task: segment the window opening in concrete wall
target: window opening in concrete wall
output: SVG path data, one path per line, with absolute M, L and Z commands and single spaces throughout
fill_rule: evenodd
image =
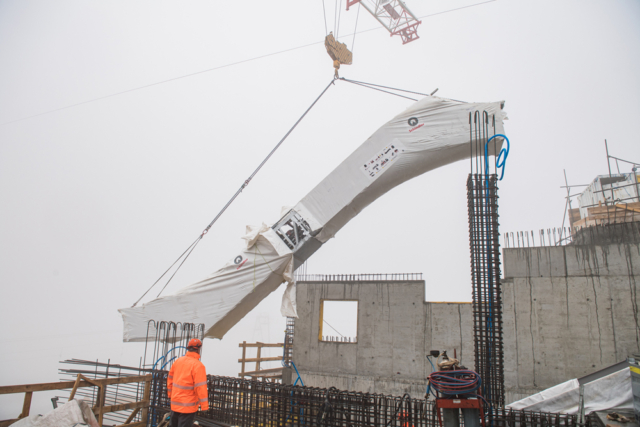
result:
M 320 310 L 319 340 L 326 342 L 351 343 L 357 343 L 358 321 L 358 301 L 351 300 L 347 301 L 341 300 L 322 300 Z

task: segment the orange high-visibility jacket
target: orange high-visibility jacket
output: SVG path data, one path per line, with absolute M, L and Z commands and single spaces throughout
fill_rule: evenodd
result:
M 204 366 L 200 361 L 200 355 L 196 352 L 188 352 L 186 355 L 176 360 L 172 366 L 168 376 L 167 383 L 168 394 L 171 404 L 171 410 L 176 412 L 185 413 L 193 413 L 198 411 L 198 405 L 203 411 L 209 409 L 206 371 Z

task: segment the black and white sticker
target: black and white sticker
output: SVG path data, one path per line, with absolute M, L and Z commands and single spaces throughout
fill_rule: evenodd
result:
M 405 151 L 404 147 L 396 137 L 392 143 L 387 145 L 372 158 L 360 168 L 369 178 L 374 179 L 388 168 L 393 161 L 398 158 L 401 153 Z

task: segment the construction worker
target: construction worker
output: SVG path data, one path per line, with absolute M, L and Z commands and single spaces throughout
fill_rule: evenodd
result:
M 186 355 L 177 359 L 172 366 L 167 379 L 167 387 L 168 395 L 171 405 L 171 427 L 191 427 L 194 421 L 195 413 L 199 410 L 205 411 L 209 409 L 206 371 L 204 366 L 200 361 L 200 353 L 202 346 L 202 341 L 198 339 L 191 339 L 188 344 Z

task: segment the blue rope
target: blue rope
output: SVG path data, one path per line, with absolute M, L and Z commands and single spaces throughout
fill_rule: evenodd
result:
M 428 384 L 425 395 L 425 399 L 428 399 L 431 387 L 431 384 L 428 380 Z M 432 369 L 432 373 L 435 372 L 435 368 L 429 356 L 427 356 L 427 359 L 431 365 Z
M 155 370 L 158 363 L 161 360 L 165 359 L 168 354 L 173 351 L 181 348 L 186 349 L 186 347 L 182 346 L 178 346 L 171 349 L 163 356 L 162 356 L 154 363 L 153 370 Z M 165 362 L 165 365 L 160 369 L 163 369 L 166 364 Z M 174 358 L 175 360 L 175 357 Z
M 297 386 L 298 381 L 300 381 L 300 385 L 304 387 L 304 383 L 294 362 L 290 361 L 291 367 L 292 365 L 297 375 L 297 378 L 292 386 Z M 293 413 L 293 407 L 298 404 L 298 402 L 294 403 L 293 400 L 293 389 L 291 392 L 291 408 L 290 412 L 287 416 L 285 423 L 289 420 Z M 299 413 L 300 419 L 304 426 L 304 409 L 301 405 Z M 282 367 L 289 367 L 285 362 L 285 353 L 286 349 L 283 345 L 283 354 Z M 285 343 L 286 341 L 286 332 L 285 334 Z
M 489 170 L 488 149 L 488 145 L 495 137 L 502 137 L 507 143 L 506 149 L 502 148 L 496 159 L 495 163 L 496 167 L 501 169 L 501 175 L 499 180 L 503 180 L 506 162 L 510 149 L 510 143 L 508 138 L 502 134 L 496 134 L 487 140 L 484 147 L 485 161 L 485 169 L 484 173 L 485 181 L 485 215 L 487 223 L 487 231 L 489 228 L 489 193 L 488 189 L 489 185 Z M 488 324 L 491 338 L 493 338 L 493 296 L 490 294 L 489 305 L 489 315 Z M 489 342 L 488 355 L 488 360 L 490 366 L 492 362 L 492 350 L 491 345 Z M 492 274 L 492 266 L 488 264 L 489 283 L 492 283 L 493 279 Z M 491 398 L 490 389 L 488 393 L 483 383 L 482 386 L 483 390 L 489 399 Z M 489 249 L 487 242 L 487 253 Z
M 490 141 L 497 137 L 501 137 L 505 139 L 507 143 L 507 148 L 502 148 L 498 155 L 496 159 L 496 167 L 501 169 L 501 175 L 499 181 L 503 179 L 506 161 L 509 153 L 510 148 L 510 144 L 509 140 L 505 135 L 501 134 L 497 134 L 488 139 L 485 145 L 485 176 L 488 176 L 489 169 L 488 156 L 488 145 Z
M 163 369 L 167 366 L 166 365 L 170 363 L 178 357 L 179 356 L 174 356 L 173 358 L 169 360 L 162 366 L 161 370 L 165 370 Z
M 293 385 L 295 387 L 299 380 L 301 384 L 304 388 L 304 384 L 295 364 L 292 360 L 291 364 L 294 368 L 296 372 L 297 376 L 297 378 Z M 293 400 L 293 389 L 291 392 L 291 408 L 290 413 L 287 417 L 285 421 L 285 423 L 288 421 L 291 416 L 293 412 L 293 406 L 297 405 L 299 403 L 294 403 Z M 304 413 L 303 411 L 303 407 L 300 407 L 300 415 L 302 419 Z M 304 424 L 304 420 L 302 420 L 303 425 Z
M 300 382 L 302 387 L 303 386 L 304 388 L 304 384 L 302 379 L 298 371 L 296 366 L 292 360 L 291 363 L 291 364 L 294 368 L 296 372 L 297 376 L 297 378 L 293 385 L 295 386 L 296 385 L 299 380 Z

